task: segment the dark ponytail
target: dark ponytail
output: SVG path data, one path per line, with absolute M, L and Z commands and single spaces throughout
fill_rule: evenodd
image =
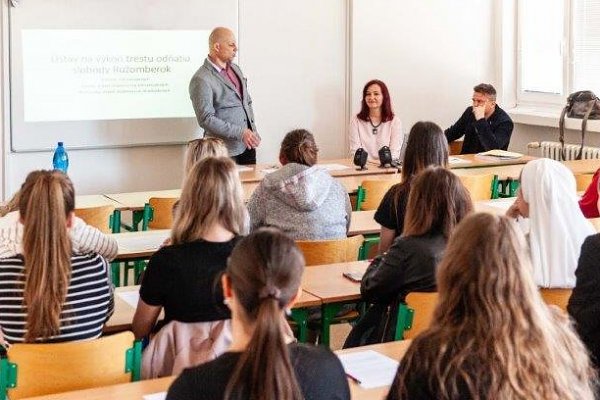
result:
M 277 399 L 282 400 L 302 400 L 303 396 L 295 376 L 286 342 L 284 309 L 298 291 L 305 262 L 302 254 L 292 239 L 274 228 L 259 230 L 241 240 L 231 254 L 226 272 L 234 292 L 245 312 L 248 322 L 254 323 L 254 331 L 246 349 L 242 354 L 228 383 L 224 398 L 228 400 L 248 399 L 257 400 Z

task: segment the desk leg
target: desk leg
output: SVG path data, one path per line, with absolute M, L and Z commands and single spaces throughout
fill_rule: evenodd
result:
M 331 303 L 327 304 L 323 304 L 321 309 L 322 311 L 321 336 L 320 340 L 320 344 L 329 347 L 330 343 L 330 328 L 331 322 L 340 310 L 343 304 L 344 303 Z
M 298 338 L 297 338 L 300 343 L 306 343 L 307 339 L 307 335 L 308 309 L 304 308 L 299 309 L 291 309 L 291 317 L 296 323 L 298 327 Z

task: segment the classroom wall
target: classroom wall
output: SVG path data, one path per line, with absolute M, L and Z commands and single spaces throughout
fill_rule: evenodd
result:
M 348 116 L 356 111 L 361 89 L 366 79 L 376 76 L 393 81 L 392 93 L 397 111 L 403 120 L 405 132 L 417 120 L 427 118 L 435 120 L 444 126 L 454 121 L 469 103 L 472 85 L 482 80 L 495 83 L 496 73 L 494 57 L 494 2 L 474 0 L 412 2 L 400 2 L 392 0 L 308 0 L 301 2 L 290 0 L 242 0 L 240 4 L 239 27 L 240 63 L 248 78 L 263 142 L 258 153 L 259 162 L 272 162 L 276 160 L 280 140 L 288 129 L 304 127 L 314 132 L 324 158 L 343 157 L 346 153 L 347 144 L 346 133 Z M 73 150 L 69 152 L 71 161 L 70 174 L 80 194 L 175 188 L 180 184 L 184 146 L 160 146 L 94 150 Z M 7 197 L 15 191 L 31 169 L 50 167 L 52 154 L 48 153 L 10 153 L 8 128 L 2 123 L 2 198 Z M 363 41 L 369 27 L 383 33 L 368 44 Z M 6 9 L 2 9 L 2 35 L 6 33 Z M 1 97 L 5 102 L 8 87 L 2 86 Z M 307 82 L 314 90 L 306 92 Z M 360 47 L 351 46 L 350 38 Z M 353 18 L 347 19 L 349 8 Z M 352 24 L 360 28 L 353 32 Z M 3 76 L 7 72 L 3 61 Z

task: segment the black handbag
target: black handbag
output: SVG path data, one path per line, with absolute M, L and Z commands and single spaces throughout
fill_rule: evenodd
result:
M 568 97 L 566 106 L 563 109 L 559 121 L 559 140 L 561 144 L 561 159 L 566 160 L 566 154 L 564 148 L 564 131 L 565 117 L 571 118 L 582 119 L 581 134 L 581 146 L 575 160 L 580 160 L 582 156 L 587 125 L 587 120 L 590 119 L 595 120 L 600 119 L 600 99 L 591 91 L 579 91 L 573 93 Z

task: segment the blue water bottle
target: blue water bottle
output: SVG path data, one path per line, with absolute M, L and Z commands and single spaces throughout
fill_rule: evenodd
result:
M 55 170 L 59 170 L 66 174 L 68 169 L 69 163 L 68 155 L 63 145 L 63 142 L 58 142 L 58 146 L 55 150 L 53 157 L 53 167 Z

